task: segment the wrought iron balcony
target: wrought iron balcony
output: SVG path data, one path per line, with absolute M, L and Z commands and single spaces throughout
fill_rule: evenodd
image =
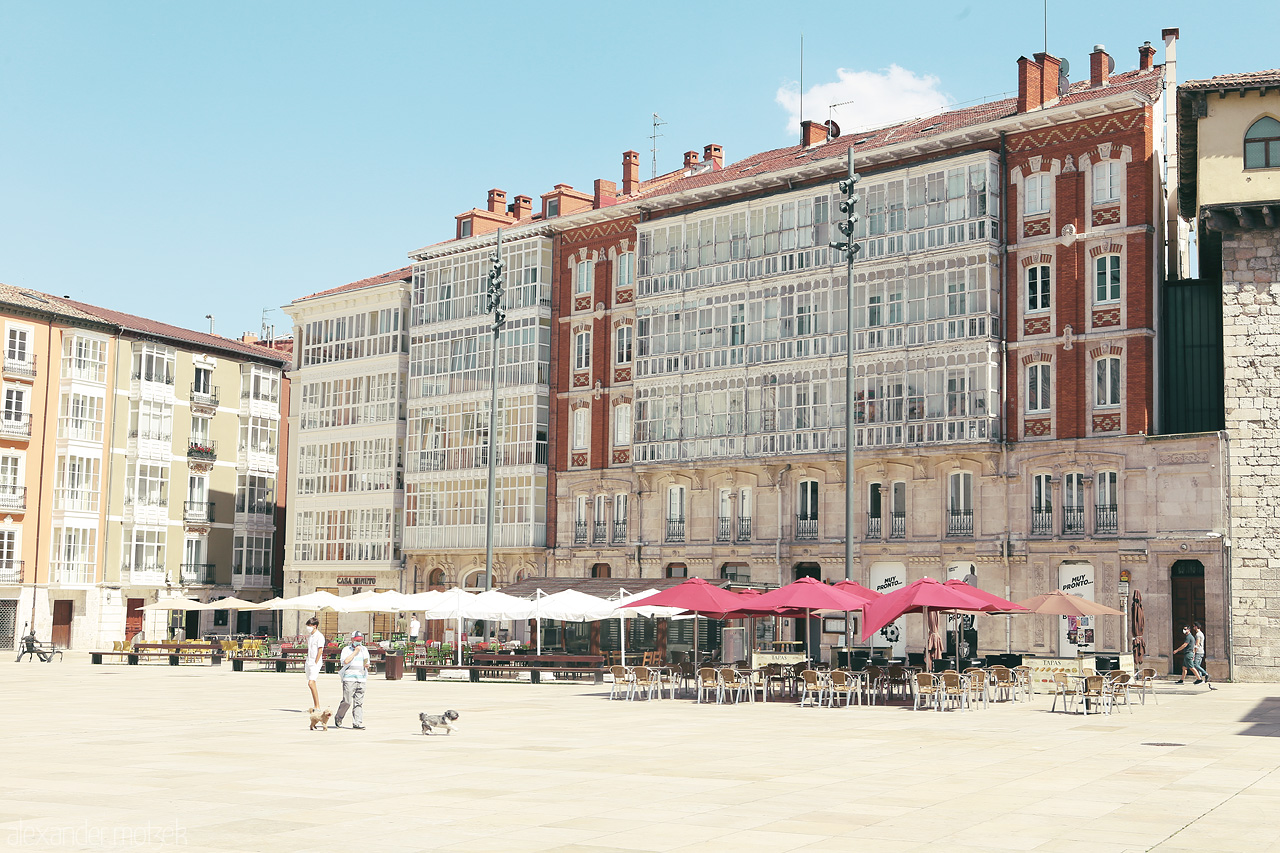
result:
M 613 523 L 613 543 L 618 544 L 625 543 L 627 538 L 627 521 L 625 520 L 615 520 Z
M 11 511 L 25 511 L 26 505 L 26 487 L 13 485 L 0 485 L 0 509 Z
M 191 438 L 188 444 L 187 455 L 189 459 L 212 462 L 216 461 L 217 453 L 217 445 L 216 441 L 209 439 L 199 439 Z
M 186 584 L 192 584 L 211 585 L 215 583 L 215 564 L 209 563 L 182 563 L 181 568 L 181 574 L 182 582 Z
M 1031 534 L 1041 536 L 1052 535 L 1053 530 L 1052 513 L 1052 508 L 1037 508 L 1033 507 L 1031 514 Z
M 1063 535 L 1083 535 L 1085 532 L 1085 512 L 1082 506 L 1065 507 L 1063 511 Z
M 588 522 L 584 521 L 576 521 L 574 531 L 574 544 L 579 545 L 585 545 L 588 541 Z
M 275 506 L 274 499 L 268 498 L 249 500 L 243 497 L 238 497 L 236 501 L 235 508 L 235 513 L 244 513 L 264 515 L 273 515 L 275 511 Z
M 151 369 L 144 370 L 134 370 L 131 375 L 132 380 L 136 380 L 154 382 L 170 385 L 174 385 L 174 376 L 170 372 Z
M 877 514 L 868 514 L 866 521 L 866 531 L 865 538 L 869 540 L 878 540 L 882 538 L 882 516 Z
M 818 540 L 818 520 L 815 518 L 811 519 L 807 518 L 797 518 L 796 527 L 796 540 Z
M 896 511 L 890 513 L 890 539 L 900 539 L 905 538 L 906 530 L 906 515 L 905 511 Z
M 11 584 L 20 584 L 23 580 L 24 560 L 4 559 L 0 561 L 0 583 Z
M 28 413 L 5 411 L 0 418 L 0 434 L 8 437 L 29 438 L 31 434 L 31 419 Z
M 606 543 L 608 534 L 608 522 L 604 521 L 595 521 L 593 529 L 593 543 Z
M 219 403 L 219 398 L 218 387 L 210 385 L 204 388 L 198 388 L 196 383 L 192 383 L 190 393 L 190 401 L 198 404 L 216 407 Z
M 745 517 L 739 516 L 738 520 L 737 539 L 738 542 L 747 542 L 751 541 L 752 535 L 752 520 L 750 516 Z
M 972 537 L 974 533 L 974 519 L 972 510 L 949 510 L 947 535 L 953 537 Z
M 212 523 L 215 509 L 214 502 L 208 501 L 184 501 L 184 521 L 207 522 Z
M 678 519 L 667 519 L 666 524 L 666 532 L 665 541 L 675 543 L 685 541 L 685 520 L 682 518 Z
M 159 430 L 146 430 L 134 429 L 129 431 L 129 438 L 134 439 L 150 440 L 168 443 L 172 442 L 172 433 Z
M 275 404 L 279 402 L 279 393 L 273 393 L 261 391 L 256 391 L 242 390 L 240 396 L 241 400 L 250 400 L 270 403 Z
M 732 518 L 723 516 L 718 519 L 716 542 L 729 542 L 731 538 L 732 526 Z
M 18 358 L 7 356 L 5 357 L 3 370 L 6 375 L 12 375 L 33 378 L 37 375 L 36 360 L 36 355 L 32 355 L 22 358 Z
M 1114 504 L 1096 506 L 1095 534 L 1102 535 L 1113 535 L 1118 533 L 1118 506 Z

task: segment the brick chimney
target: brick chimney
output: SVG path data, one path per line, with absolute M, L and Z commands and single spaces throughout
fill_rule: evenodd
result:
M 514 199 L 512 210 L 513 217 L 517 220 L 521 220 L 530 216 L 532 208 L 532 202 L 531 197 L 524 195 L 517 195 Z
M 699 161 L 699 155 L 696 150 L 693 150 L 685 152 L 683 167 L 685 168 L 689 168 L 697 165 Z
M 487 208 L 490 213 L 506 214 L 506 206 L 506 195 L 505 191 L 498 189 L 491 189 L 488 193 L 488 203 Z
M 1061 59 L 1044 53 L 1035 53 L 1034 57 L 1036 62 L 1041 66 L 1041 104 L 1046 104 L 1057 99 L 1060 76 Z
M 1156 50 L 1148 40 L 1139 49 L 1140 71 L 1146 71 L 1151 70 L 1153 66 L 1153 62 Z
M 616 203 L 617 191 L 617 186 L 615 182 L 609 181 L 602 179 L 596 179 L 594 183 L 593 204 L 595 209 L 599 209 L 603 207 L 610 206 Z
M 704 152 L 703 161 L 713 163 L 715 169 L 723 168 L 723 151 L 722 146 L 715 144 L 709 144 L 704 147 Z
M 801 121 L 801 148 L 808 148 L 826 141 L 827 137 L 827 127 L 823 124 L 809 120 Z
M 640 181 L 639 172 L 639 153 L 633 150 L 623 152 L 623 167 L 622 194 L 629 197 L 638 189 Z
M 1097 44 L 1090 56 L 1090 86 L 1095 88 L 1107 85 L 1110 69 L 1110 59 L 1103 45 Z
M 1025 57 L 1018 57 L 1018 86 L 1017 111 L 1021 113 L 1040 108 L 1043 101 L 1042 88 L 1042 67 L 1034 61 Z

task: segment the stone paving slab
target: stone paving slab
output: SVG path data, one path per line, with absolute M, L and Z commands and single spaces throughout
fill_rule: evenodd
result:
M 301 673 L 232 672 L 229 668 L 92 665 L 74 652 L 59 664 L 0 663 L 9 716 L 0 738 L 0 850 L 176 850 L 206 853 L 334 851 L 547 851 L 601 853 L 624 851 L 1078 851 L 1094 853 L 1245 851 L 1280 853 L 1280 685 L 1223 683 L 1214 694 L 1161 685 L 1159 700 L 1103 717 L 1049 712 L 1050 698 L 947 714 L 881 705 L 817 710 L 780 702 L 715 707 L 686 701 L 612 702 L 600 686 L 568 683 L 516 684 L 372 679 L 366 692 L 366 730 L 307 731 L 308 692 Z M 458 735 L 420 736 L 417 713 L 459 710 Z M 322 701 L 335 709 L 341 693 L 336 676 L 323 676 Z

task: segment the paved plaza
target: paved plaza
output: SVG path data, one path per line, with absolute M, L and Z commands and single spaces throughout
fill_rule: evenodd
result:
M 61 664 L 0 663 L 7 711 L 0 779 L 0 849 L 248 851 L 458 851 L 464 853 L 495 851 L 994 851 L 1280 851 L 1280 686 L 1223 684 L 1217 692 L 1162 683 L 1158 701 L 1107 717 L 1051 714 L 1049 697 L 962 713 L 913 712 L 899 707 L 801 708 L 783 702 L 701 707 L 689 701 L 611 702 L 597 685 L 370 680 L 366 701 L 366 731 L 307 732 L 305 682 L 301 673 L 233 672 L 230 667 L 92 665 L 73 652 Z M 457 735 L 425 737 L 418 733 L 417 713 L 459 710 Z M 321 676 L 322 701 L 336 708 L 340 688 L 336 676 Z

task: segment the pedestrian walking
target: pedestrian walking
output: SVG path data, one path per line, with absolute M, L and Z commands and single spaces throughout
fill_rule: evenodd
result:
M 342 665 L 340 670 L 343 694 L 342 701 L 337 710 L 334 723 L 339 729 L 348 710 L 352 710 L 353 724 L 352 728 L 356 730 L 364 730 L 363 717 L 363 701 L 370 659 L 368 651 L 363 645 L 363 634 L 357 631 L 352 634 L 347 647 L 343 649 L 340 657 Z
M 421 627 L 421 624 L 416 614 L 411 614 L 409 626 L 409 639 L 411 643 L 415 644 L 418 642 L 418 638 Z
M 320 706 L 317 681 L 322 667 L 322 656 L 326 641 L 324 636 L 318 628 L 319 620 L 313 616 L 305 624 L 305 629 L 308 635 L 307 650 L 304 666 L 306 677 L 311 694 L 312 702 L 311 710 L 318 710 Z
M 1192 635 L 1189 627 L 1184 625 L 1181 630 L 1184 638 L 1183 643 L 1173 651 L 1174 655 L 1183 654 L 1182 676 L 1176 684 L 1183 684 L 1187 675 L 1188 671 L 1194 672 L 1194 651 L 1195 641 Z
M 1198 621 L 1193 623 L 1194 651 L 1193 668 L 1198 676 L 1194 683 L 1199 684 L 1202 680 L 1211 691 L 1216 689 L 1210 682 L 1210 678 L 1204 665 L 1206 646 L 1203 625 Z

